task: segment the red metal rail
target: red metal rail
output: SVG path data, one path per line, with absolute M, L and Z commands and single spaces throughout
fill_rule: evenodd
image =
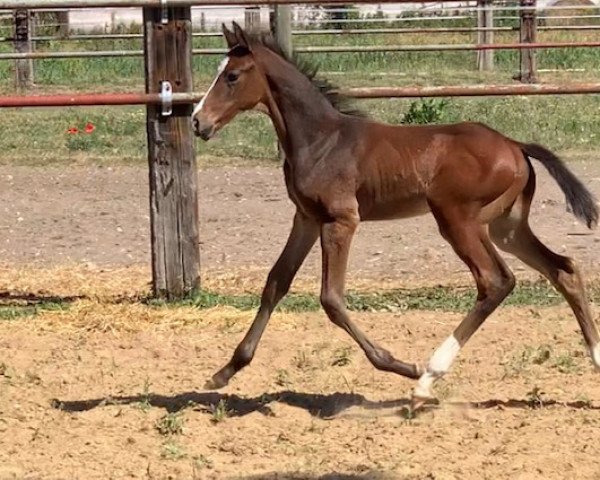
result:
M 568 85 L 540 84 L 488 85 L 451 86 L 429 87 L 377 87 L 340 89 L 340 93 L 355 98 L 390 98 L 488 96 L 521 95 L 578 94 L 600 94 L 600 83 L 580 83 Z M 90 106 L 115 105 L 135 105 L 160 104 L 162 100 L 159 94 L 131 93 L 113 94 L 72 94 L 25 96 L 18 95 L 0 96 L 0 108 L 31 107 Z M 172 101 L 176 104 L 198 102 L 202 97 L 204 93 L 174 93 Z
M 384 87 L 350 88 L 339 92 L 354 98 L 399 98 L 422 97 L 454 97 L 477 96 L 496 96 L 529 95 L 584 94 L 600 94 L 600 83 L 579 83 L 570 85 L 542 84 L 487 85 L 448 86 L 430 87 Z
M 123 93 L 119 94 L 108 93 L 104 94 L 69 94 L 47 95 L 36 95 L 32 96 L 16 95 L 0 96 L 0 108 L 23 107 L 49 107 L 72 106 L 90 106 L 113 105 L 134 105 L 157 104 L 162 102 L 159 94 L 131 93 Z M 179 103 L 191 102 L 195 98 L 187 94 L 185 102 L 181 102 L 180 94 L 173 94 L 177 95 Z

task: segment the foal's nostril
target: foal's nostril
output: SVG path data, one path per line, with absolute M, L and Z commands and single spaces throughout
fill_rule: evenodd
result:
M 192 121 L 193 125 L 193 129 L 197 132 L 199 131 L 199 122 L 197 118 L 194 118 Z

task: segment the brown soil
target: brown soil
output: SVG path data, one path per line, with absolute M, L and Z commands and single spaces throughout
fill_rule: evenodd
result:
M 567 308 L 500 308 L 461 353 L 450 374 L 436 388 L 442 404 L 428 407 L 414 419 L 405 418 L 412 381 L 374 370 L 345 334 L 328 323 L 323 313 L 275 314 L 253 363 L 220 392 L 203 391 L 204 381 L 226 361 L 254 315 L 224 307 L 201 312 L 190 308 L 153 308 L 118 297 L 147 291 L 148 227 L 145 170 L 133 168 L 77 168 L 65 170 L 0 167 L 2 217 L 0 221 L 0 292 L 19 292 L 38 296 L 78 296 L 66 312 L 45 311 L 33 318 L 0 322 L 0 479 L 113 479 L 133 478 L 156 479 L 531 479 L 600 478 L 600 383 L 584 348 L 576 322 Z M 229 167 L 201 172 L 202 253 L 205 284 L 214 288 L 258 290 L 287 235 L 292 213 L 278 169 Z M 363 225 L 353 248 L 352 282 L 374 290 L 388 283 L 411 285 L 469 280 L 464 269 L 438 235 L 429 216 L 418 219 Z M 424 361 L 460 320 L 460 313 L 412 312 L 353 314 L 368 335 L 408 361 Z M 598 276 L 599 232 L 589 233 L 564 211 L 563 195 L 542 175 L 532 215 L 534 229 L 552 248 L 578 258 L 590 276 Z M 600 194 L 600 165 L 591 163 L 573 166 L 593 191 Z M 316 289 L 319 255 L 315 251 L 303 271 L 304 288 Z M 168 413 L 178 433 L 162 434 L 157 428 Z M 531 274 L 515 268 L 520 278 Z
M 0 221 L 0 261 L 9 264 L 33 263 L 47 266 L 72 262 L 102 266 L 149 264 L 149 219 L 147 172 L 144 168 L 126 167 L 77 167 L 65 169 L 0 166 L 0 203 L 2 210 Z M 254 269 L 266 270 L 273 264 L 284 244 L 291 226 L 293 207 L 286 194 L 281 171 L 277 168 L 257 168 L 226 167 L 204 170 L 199 173 L 202 271 L 223 274 L 233 270 Z M 362 225 L 353 244 L 349 272 L 352 277 L 412 282 L 430 278 L 435 282 L 447 281 L 449 277 L 464 273 L 466 269 L 438 233 L 434 220 L 429 215 L 400 221 L 366 223 Z M 538 187 L 531 216 L 534 231 L 554 250 L 574 256 L 587 268 L 597 269 L 600 230 L 589 231 L 565 211 L 564 196 L 542 168 L 538 168 Z M 600 196 L 600 164 L 578 162 L 572 167 L 593 191 Z M 312 277 L 319 272 L 320 252 L 315 248 L 301 273 Z M 510 260 L 517 273 L 524 270 L 520 262 Z
M 197 315 L 197 323 L 186 327 L 165 327 L 162 323 L 134 331 L 89 331 L 37 317 L 35 328 L 23 321 L 4 324 L 0 342 L 0 357 L 4 364 L 0 381 L 0 478 L 63 479 L 149 478 L 264 479 L 367 479 L 382 478 L 409 479 L 600 478 L 600 384 L 580 341 L 575 322 L 565 308 L 535 310 L 506 308 L 490 319 L 463 352 L 446 380 L 437 389 L 442 403 L 407 421 L 404 412 L 413 382 L 374 370 L 341 331 L 330 325 L 321 313 L 298 315 L 277 314 L 252 365 L 238 375 L 222 393 L 203 391 L 203 382 L 227 359 L 252 317 L 228 310 Z M 457 325 L 460 315 L 425 312 L 391 314 L 361 314 L 359 320 L 367 333 L 406 360 L 422 360 Z M 156 429 L 157 422 L 169 412 L 179 414 L 183 432 L 165 436 Z M 221 401 L 228 413 L 220 417 L 216 412 Z M 549 359 L 544 354 L 544 345 L 549 345 Z

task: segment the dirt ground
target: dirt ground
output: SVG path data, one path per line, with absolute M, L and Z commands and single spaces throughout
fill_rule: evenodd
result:
M 441 405 L 428 407 L 415 418 L 407 418 L 406 407 L 414 382 L 374 370 L 345 334 L 329 323 L 322 312 L 299 314 L 275 313 L 253 363 L 220 392 L 203 391 L 204 381 L 227 360 L 254 315 L 223 307 L 201 311 L 186 307 L 153 307 L 121 298 L 147 290 L 149 254 L 146 171 L 134 167 L 50 169 L 4 167 L 0 167 L 0 295 L 9 301 L 21 295 L 29 298 L 70 297 L 70 309 L 0 323 L 0 479 L 346 479 L 600 479 L 600 381 L 585 351 L 577 325 L 567 307 L 503 307 L 491 317 L 461 353 L 451 372 L 436 388 Z M 279 169 L 226 167 L 200 171 L 203 279 L 208 287 L 257 291 L 286 238 L 292 214 Z M 362 225 L 353 248 L 350 283 L 365 288 L 470 282 L 464 268 L 440 238 L 430 217 Z M 424 361 L 461 319 L 461 314 L 421 311 L 352 314 L 368 335 L 406 361 Z M 539 169 L 539 187 L 531 217 L 535 232 L 552 248 L 578 258 L 589 277 L 599 277 L 599 232 L 589 232 L 565 212 L 563 196 Z M 315 291 L 318 287 L 319 254 L 312 252 L 297 288 Z M 573 168 L 598 196 L 600 192 L 600 163 L 573 164 Z M 510 260 L 519 279 L 537 277 Z
M 103 266 L 148 264 L 150 257 L 147 169 L 131 167 L 105 167 L 41 168 L 0 166 L 0 261 L 7 264 L 30 263 L 53 265 L 72 262 Z M 277 168 L 259 168 L 226 167 L 204 170 L 199 173 L 201 256 L 203 271 L 222 274 L 242 268 L 268 270 L 279 254 L 290 230 L 294 209 L 286 194 L 281 170 Z M 428 278 L 438 283 L 467 270 L 439 235 L 433 217 L 426 216 L 398 221 L 363 223 L 353 243 L 349 272 L 352 277 L 413 283 Z M 591 232 L 565 211 L 564 196 L 542 168 L 538 168 L 538 187 L 531 215 L 533 229 L 553 250 L 575 256 L 586 268 L 598 266 L 599 229 Z M 600 197 L 600 164 L 591 161 L 573 163 L 573 169 L 596 194 Z M 320 254 L 315 247 L 301 273 L 312 277 L 320 271 Z M 517 260 L 512 265 L 517 273 L 525 270 Z

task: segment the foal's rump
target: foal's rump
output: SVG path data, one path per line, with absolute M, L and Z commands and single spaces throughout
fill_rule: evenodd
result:
M 451 125 L 441 125 L 437 129 L 432 129 L 428 131 L 433 137 L 443 135 L 452 140 L 445 142 L 436 141 L 440 144 L 445 143 L 446 147 L 439 159 L 438 171 L 436 176 L 437 184 L 442 186 L 447 200 L 452 190 L 453 199 L 461 198 L 466 202 L 481 201 L 482 206 L 479 218 L 483 223 L 487 223 L 510 208 L 527 184 L 533 167 L 530 159 L 538 160 L 547 170 L 560 187 L 573 214 L 591 228 L 598 223 L 599 215 L 597 202 L 593 195 L 571 171 L 559 157 L 548 149 L 538 144 L 518 142 L 483 124 L 463 122 Z
M 480 123 L 464 123 L 440 125 L 435 128 L 428 128 L 421 133 L 430 135 L 430 145 L 435 145 L 435 167 L 427 188 L 427 199 L 432 205 L 450 207 L 463 210 L 467 216 L 475 215 L 481 223 L 487 223 L 510 208 L 524 188 L 529 178 L 530 168 L 527 160 L 518 144 L 500 133 Z M 433 149 L 428 148 L 429 157 Z

